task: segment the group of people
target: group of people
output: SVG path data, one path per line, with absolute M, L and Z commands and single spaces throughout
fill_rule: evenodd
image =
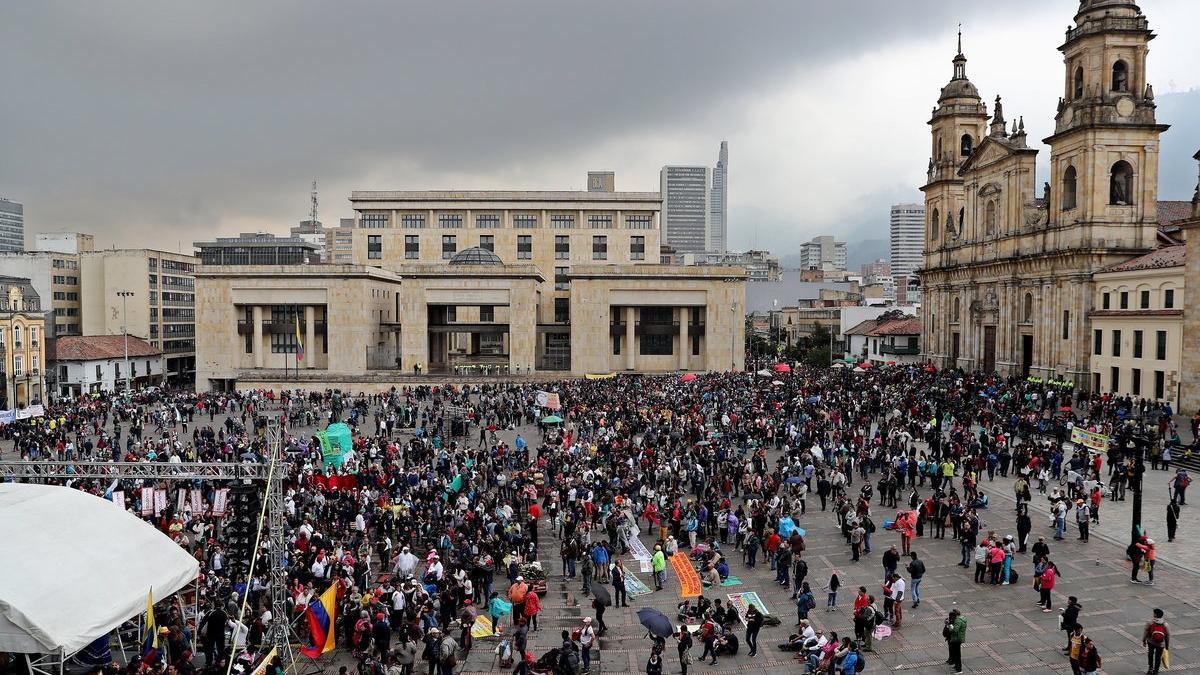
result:
M 1162 449 L 1179 440 L 1168 407 L 1127 399 L 1093 396 L 1019 379 L 906 367 L 866 372 L 800 368 L 779 380 L 740 373 L 712 373 L 692 379 L 627 377 L 547 383 L 399 387 L 375 394 L 317 391 L 199 393 L 157 390 L 125 396 L 89 395 L 48 405 L 44 416 L 0 427 L 0 436 L 22 460 L 261 461 L 268 457 L 266 426 L 282 425 L 288 575 L 287 607 L 273 607 L 268 590 L 269 560 L 261 549 L 253 572 L 226 542 L 227 520 L 212 511 L 220 484 L 200 482 L 200 507 L 174 501 L 143 516 L 195 556 L 202 570 L 198 621 L 167 621 L 171 634 L 162 659 L 131 664 L 132 671 L 194 670 L 192 652 L 204 653 L 204 670 L 219 673 L 231 657 L 247 668 L 268 651 L 267 630 L 279 612 L 307 640 L 306 609 L 333 586 L 337 596 L 336 644 L 357 656 L 365 672 L 407 675 L 420 666 L 447 675 L 473 650 L 472 629 L 481 615 L 494 632 L 505 631 L 517 672 L 549 667 L 561 673 L 589 670 L 611 599 L 593 591 L 609 585 L 618 607 L 628 603 L 623 562 L 636 538 L 647 543 L 655 590 L 664 588 L 667 558 L 682 549 L 692 554 L 704 581 L 714 587 L 730 575 L 729 546 L 748 570 L 766 563 L 797 609 L 797 630 L 785 644 L 812 673 L 862 672 L 878 625 L 902 629 L 905 603 L 918 608 L 925 564 L 912 548 L 917 538 L 960 546 L 962 567 L 975 566 L 977 583 L 1011 584 L 1031 533 L 1031 484 L 1062 479 L 1066 488 L 1054 507 L 1074 508 L 1082 540 L 1099 511 L 1093 497 L 1101 466 L 1087 453 L 1062 451 L 1073 425 L 1118 439 L 1107 459 L 1122 484 L 1136 487 L 1145 471 L 1125 440 Z M 885 547 L 879 589 L 861 588 L 844 635 L 818 628 L 808 614 L 816 607 L 805 538 L 794 525 L 829 510 L 836 516 L 852 564 L 871 554 L 880 531 L 897 530 L 900 545 Z M 698 632 L 676 632 L 679 671 L 686 673 L 694 640 L 704 645 L 702 660 L 756 650 L 761 612 L 747 612 L 742 639 L 737 611 L 703 599 L 679 612 Z M 596 610 L 544 663 L 528 646 L 542 610 L 538 595 L 558 556 L 562 575 Z M 984 484 L 1016 473 L 1015 536 L 984 527 L 979 515 L 991 506 Z M 1031 547 L 1040 605 L 1050 612 L 1058 570 L 1042 537 Z M 353 428 L 353 449 L 330 465 L 313 430 L 334 421 Z M 953 612 L 945 624 L 950 664 L 959 672 L 967 619 Z M 1145 564 L 1153 581 L 1154 541 L 1147 536 L 1130 547 L 1134 579 Z M 167 487 L 120 481 L 131 512 L 143 514 L 139 487 Z M 835 610 L 841 581 L 835 568 L 824 585 L 826 610 Z M 72 487 L 111 496 L 113 487 L 99 479 L 71 481 Z M 659 639 L 645 668 L 663 673 L 664 642 Z M 1184 503 L 1187 475 L 1173 478 L 1177 503 Z M 547 410 L 541 390 L 555 394 L 561 406 Z

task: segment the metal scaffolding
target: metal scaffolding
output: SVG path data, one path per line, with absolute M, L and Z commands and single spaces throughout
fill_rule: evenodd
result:
M 266 482 L 266 519 L 258 525 L 264 529 L 269 561 L 269 591 L 273 606 L 273 618 L 267 632 L 268 641 L 276 647 L 280 663 L 285 672 L 291 669 L 294 661 L 289 634 L 287 607 L 287 584 L 285 522 L 283 483 L 286 476 L 282 461 L 282 431 L 277 420 L 269 420 L 266 429 L 268 462 L 184 462 L 178 463 L 144 462 L 44 461 L 0 461 L 0 481 L 17 480 L 36 483 L 47 479 L 116 479 L 168 481 L 243 481 L 260 480 Z M 276 471 L 271 471 L 271 464 L 276 464 Z

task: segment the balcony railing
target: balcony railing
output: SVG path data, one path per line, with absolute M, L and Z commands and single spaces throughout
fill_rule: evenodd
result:
M 640 335 L 674 335 L 678 333 L 680 324 L 678 321 L 655 323 L 651 323 L 639 321 L 635 323 L 635 334 Z

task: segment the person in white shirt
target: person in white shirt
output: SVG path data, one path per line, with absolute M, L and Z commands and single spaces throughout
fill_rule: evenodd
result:
M 902 621 L 904 592 L 906 588 L 905 582 L 898 573 L 893 573 L 889 594 L 889 596 L 892 601 L 894 615 L 893 628 L 900 628 Z

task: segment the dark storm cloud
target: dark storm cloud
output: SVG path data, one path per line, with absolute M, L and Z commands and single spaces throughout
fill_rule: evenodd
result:
M 0 193 L 25 202 L 33 229 L 68 228 L 95 232 L 103 242 L 165 246 L 207 236 L 218 223 L 259 218 L 277 228 L 297 216 L 298 194 L 314 175 L 347 187 L 440 187 L 398 185 L 385 174 L 378 185 L 363 182 L 380 166 L 399 163 L 430 174 L 502 172 L 553 156 L 568 156 L 605 139 L 662 128 L 686 127 L 806 64 L 818 68 L 859 52 L 937 32 L 986 7 L 945 0 L 846 2 L 728 2 L 681 0 L 669 2 L 497 2 L 7 2 L 0 18 L 0 72 L 6 85 L 0 118 L 4 150 L 0 170 Z M 325 194 L 334 216 L 346 214 L 344 194 Z M 673 158 L 647 156 L 643 161 L 657 167 Z M 1005 3 L 1004 13 L 1037 2 Z M 578 177 L 570 176 L 554 187 L 574 187 Z

